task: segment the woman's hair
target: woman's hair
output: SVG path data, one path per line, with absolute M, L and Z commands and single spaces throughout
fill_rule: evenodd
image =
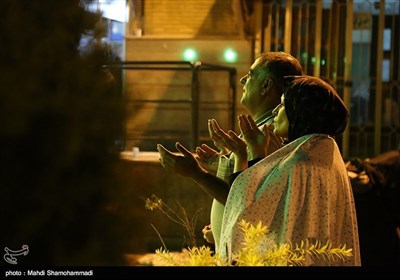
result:
M 337 93 L 333 87 L 326 82 L 319 78 L 305 75 L 301 76 L 285 76 L 284 99 L 285 110 L 289 123 L 288 140 L 289 142 L 307 134 L 316 133 L 323 133 L 334 137 L 341 134 L 345 130 L 349 117 L 349 111 L 341 98 Z

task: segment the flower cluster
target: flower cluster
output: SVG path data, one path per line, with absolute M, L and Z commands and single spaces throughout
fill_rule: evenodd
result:
M 155 252 L 159 260 L 166 266 L 300 266 L 305 264 L 307 255 L 313 258 L 317 258 L 321 257 L 330 260 L 334 260 L 338 259 L 343 261 L 352 256 L 352 249 L 342 245 L 334 248 L 329 240 L 325 244 L 319 241 L 311 242 L 308 240 L 303 241 L 299 244 L 284 243 L 278 244 L 274 235 L 261 221 L 256 225 L 251 224 L 243 219 L 239 224 L 244 236 L 243 245 L 240 250 L 233 258 L 233 263 L 221 258 L 218 253 L 214 253 L 208 246 L 191 246 L 178 254 L 169 252 L 164 243 L 164 248 L 157 249 Z M 159 198 L 154 195 L 150 199 L 146 199 L 146 208 L 151 210 L 158 209 L 168 217 L 174 221 L 180 224 L 186 229 L 195 243 L 194 232 L 194 227 L 186 217 L 186 212 L 182 211 L 184 218 L 180 217 L 175 211 L 170 208 Z
M 306 260 L 306 255 L 313 257 L 321 257 L 333 260 L 337 257 L 343 261 L 348 257 L 352 256 L 352 248 L 347 249 L 345 245 L 335 248 L 334 249 L 329 241 L 324 244 L 318 241 L 311 243 L 307 240 L 298 245 L 293 246 L 289 243 L 277 244 L 274 240 L 274 235 L 270 234 L 268 228 L 260 222 L 255 226 L 243 220 L 239 224 L 244 234 L 244 245 L 234 259 L 233 264 L 221 259 L 218 254 L 214 254 L 209 247 L 204 246 L 189 248 L 186 254 L 180 255 L 175 255 L 164 249 L 155 250 L 157 255 L 166 265 L 179 266 L 273 266 L 298 266 L 303 265 Z

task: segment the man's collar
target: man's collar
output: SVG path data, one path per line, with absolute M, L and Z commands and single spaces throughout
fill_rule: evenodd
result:
M 268 119 L 272 117 L 272 113 L 273 109 L 270 110 L 269 110 L 265 112 L 255 120 L 255 124 L 256 122 L 257 126 L 259 126 L 265 123 Z

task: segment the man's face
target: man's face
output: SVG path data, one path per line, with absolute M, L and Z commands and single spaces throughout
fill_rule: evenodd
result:
M 262 92 L 263 87 L 267 74 L 265 69 L 261 63 L 260 59 L 257 59 L 251 66 L 249 71 L 246 75 L 242 77 L 240 81 L 243 85 L 243 94 L 240 102 L 247 110 L 251 112 L 255 108 L 260 105 L 261 101 L 263 97 Z
M 281 102 L 273 111 L 273 115 L 275 116 L 273 121 L 274 130 L 274 134 L 283 138 L 287 138 L 288 136 L 289 127 L 289 123 L 285 109 L 284 100 L 284 95 L 282 94 L 281 98 Z

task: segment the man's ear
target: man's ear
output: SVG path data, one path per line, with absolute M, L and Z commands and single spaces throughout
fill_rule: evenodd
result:
M 273 84 L 273 80 L 270 78 L 266 78 L 263 83 L 262 94 L 263 95 L 265 95 L 271 88 Z

